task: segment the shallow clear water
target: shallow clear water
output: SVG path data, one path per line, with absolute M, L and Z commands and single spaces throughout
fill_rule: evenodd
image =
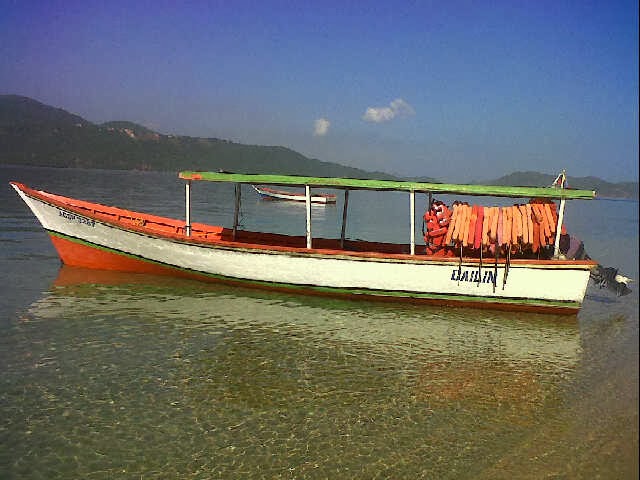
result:
M 166 278 L 62 268 L 48 238 L 6 182 L 16 180 L 61 194 L 177 217 L 183 216 L 183 183 L 168 174 L 0 167 L 0 267 L 3 271 L 0 302 L 0 478 L 635 478 L 638 472 L 638 292 L 619 298 L 592 285 L 578 318 L 351 301 L 280 294 Z M 638 204 L 634 202 L 571 202 L 566 216 L 570 231 L 582 237 L 591 256 L 638 279 Z M 408 241 L 407 196 L 356 192 L 350 197 L 349 237 Z M 249 189 L 243 191 L 243 227 L 302 234 L 305 226 L 303 205 L 260 201 Z M 194 185 L 194 220 L 231 225 L 232 187 Z M 339 205 L 313 208 L 314 234 L 338 237 L 342 210 Z M 598 218 L 608 218 L 605 230 Z

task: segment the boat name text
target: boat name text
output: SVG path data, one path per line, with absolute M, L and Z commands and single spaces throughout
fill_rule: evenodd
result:
M 496 280 L 496 275 L 494 271 L 486 269 L 482 271 L 478 269 L 455 269 L 452 271 L 451 280 L 453 281 L 457 281 L 494 284 Z
M 93 227 L 95 227 L 95 220 L 90 219 L 73 213 L 62 210 L 59 210 L 59 216 L 60 216 L 72 222 L 75 222 Z

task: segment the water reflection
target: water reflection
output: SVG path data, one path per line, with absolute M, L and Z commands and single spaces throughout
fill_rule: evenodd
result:
M 132 311 L 156 319 L 175 319 L 207 324 L 222 321 L 229 327 L 249 325 L 268 327 L 287 336 L 296 333 L 340 341 L 365 343 L 375 348 L 395 347 L 412 355 L 424 349 L 430 353 L 456 354 L 467 358 L 473 352 L 492 352 L 495 356 L 529 360 L 538 357 L 572 365 L 577 360 L 579 331 L 575 319 L 560 316 L 418 306 L 403 304 L 387 304 L 282 294 L 171 278 L 87 269 L 63 266 L 49 295 L 33 305 L 30 311 L 42 317 L 75 314 L 74 310 L 114 314 L 120 312 L 128 316 Z M 60 307 L 60 311 L 50 305 L 52 298 Z
M 504 449 L 541 421 L 545 412 L 561 401 L 561 385 L 573 371 L 580 354 L 578 326 L 558 317 L 378 304 L 291 296 L 166 278 L 95 271 L 64 267 L 50 291 L 30 306 L 3 342 L 13 342 L 15 357 L 6 359 L 6 393 L 0 406 L 5 440 L 16 446 L 8 472 L 20 477 L 35 472 L 58 472 L 64 476 L 110 476 L 121 473 L 142 476 L 253 478 L 296 477 L 471 478 L 498 462 Z

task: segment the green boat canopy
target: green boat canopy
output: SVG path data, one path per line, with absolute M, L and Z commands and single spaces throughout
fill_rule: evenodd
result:
M 555 187 L 500 186 L 434 183 L 403 181 L 364 179 L 302 176 L 289 175 L 253 174 L 214 172 L 184 171 L 179 173 L 179 178 L 186 180 L 249 184 L 262 184 L 286 186 L 304 186 L 353 190 L 399 191 L 484 196 L 528 198 L 582 199 L 587 200 L 595 198 L 597 192 L 590 190 L 566 189 Z

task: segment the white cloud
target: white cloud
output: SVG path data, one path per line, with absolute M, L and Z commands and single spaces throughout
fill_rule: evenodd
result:
M 314 131 L 313 135 L 316 136 L 325 136 L 328 132 L 328 130 L 330 126 L 330 122 L 328 119 L 324 118 L 320 118 L 315 120 L 314 125 Z
M 385 107 L 368 107 L 361 119 L 368 122 L 379 123 L 389 121 L 398 116 L 406 116 L 415 114 L 414 109 L 406 102 L 402 98 L 397 98 L 391 102 L 389 106 Z
M 395 117 L 393 110 L 389 107 L 369 107 L 366 111 L 362 118 L 366 121 L 375 123 L 379 123 L 391 120 Z

